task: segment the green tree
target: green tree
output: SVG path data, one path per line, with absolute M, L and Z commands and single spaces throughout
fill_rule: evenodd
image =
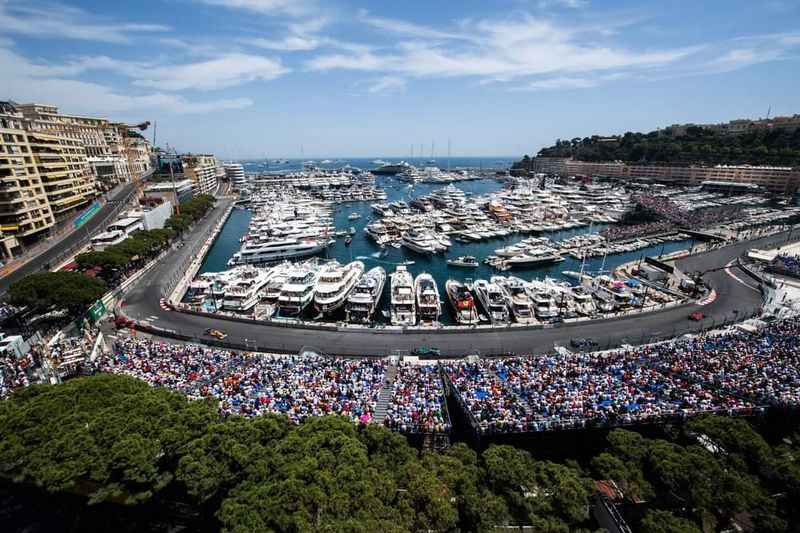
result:
M 645 516 L 641 524 L 641 529 L 642 533 L 701 533 L 701 529 L 693 522 L 684 518 L 677 517 L 668 511 L 660 510 L 650 510 Z
M 28 306 L 39 310 L 56 309 L 66 309 L 76 316 L 82 315 L 90 305 L 103 296 L 106 290 L 105 284 L 99 279 L 87 277 L 80 272 L 42 272 L 29 275 L 9 287 L 7 298 L 12 305 L 21 306 Z

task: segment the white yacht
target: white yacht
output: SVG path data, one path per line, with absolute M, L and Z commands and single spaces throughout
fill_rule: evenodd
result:
M 391 276 L 391 300 L 390 315 L 392 325 L 398 325 L 403 326 L 414 325 L 416 321 L 414 285 L 412 276 L 404 265 L 398 265 L 395 272 Z
M 310 304 L 314 297 L 316 283 L 318 276 L 318 271 L 316 266 L 306 265 L 300 267 L 290 272 L 287 276 L 286 281 L 282 287 L 278 301 L 278 317 L 285 318 L 296 318 L 300 316 L 305 308 Z
M 324 314 L 331 314 L 344 304 L 348 295 L 364 272 L 364 263 L 360 261 L 355 261 L 343 266 L 335 261 L 324 266 L 319 275 L 314 298 L 315 308 Z
M 408 230 L 403 234 L 401 244 L 414 251 L 422 254 L 435 253 L 438 249 L 438 243 L 432 239 L 429 234 L 415 230 Z
M 441 307 L 438 288 L 434 279 L 429 273 L 421 273 L 416 277 L 415 284 L 415 290 L 417 305 L 417 310 L 421 324 L 433 324 L 437 322 L 441 311 Z
M 533 281 L 528 284 L 529 294 L 534 303 L 536 317 L 542 320 L 550 320 L 556 318 L 560 312 L 551 294 L 540 284 Z
M 271 277 L 271 269 L 258 268 L 251 266 L 243 266 L 237 268 L 235 273 L 231 278 L 225 290 L 222 302 L 223 309 L 238 312 L 246 312 L 250 310 L 259 302 L 262 290 L 269 281 Z
M 525 283 L 522 279 L 512 276 L 507 277 L 499 276 L 492 276 L 491 282 L 500 286 L 506 293 L 508 305 L 510 309 L 515 321 L 522 324 L 534 324 L 538 322 L 535 316 L 534 303 L 525 288 Z
M 383 267 L 378 266 L 373 268 L 361 277 L 347 298 L 346 309 L 346 318 L 347 322 L 364 324 L 369 323 L 373 314 L 379 303 L 386 280 L 386 273 Z
M 496 284 L 480 279 L 475 281 L 474 286 L 474 290 L 480 302 L 487 314 L 492 324 L 507 324 L 509 321 L 509 312 L 504 291 Z
M 570 292 L 573 300 L 575 302 L 576 310 L 579 314 L 586 316 L 593 316 L 596 312 L 596 307 L 591 293 L 582 286 L 576 286 L 571 288 Z
M 480 320 L 478 312 L 472 295 L 466 284 L 460 282 L 456 280 L 450 279 L 446 282 L 445 288 L 448 299 L 454 310 L 456 320 L 459 324 L 466 325 L 478 324 Z
M 251 244 L 249 240 L 240 250 L 231 257 L 228 264 L 232 266 L 243 264 L 260 264 L 313 255 L 319 253 L 336 241 L 324 237 L 320 239 L 306 239 L 292 238 Z

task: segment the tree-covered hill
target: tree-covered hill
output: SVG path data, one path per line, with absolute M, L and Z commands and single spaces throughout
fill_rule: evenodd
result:
M 670 128 L 648 133 L 626 133 L 621 136 L 600 137 L 596 136 L 556 141 L 555 145 L 539 150 L 538 157 L 572 157 L 579 160 L 596 162 L 617 161 L 644 164 L 702 165 L 737 164 L 788 166 L 800 166 L 800 129 L 757 130 L 738 135 L 726 135 L 701 127 L 691 126 L 680 134 Z

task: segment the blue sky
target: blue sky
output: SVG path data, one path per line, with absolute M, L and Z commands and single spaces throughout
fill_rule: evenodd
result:
M 37 0 L 0 0 L 0 99 L 57 104 L 65 113 L 98 115 L 124 121 L 157 121 L 158 139 L 184 151 L 207 151 L 229 158 L 299 156 L 302 145 L 306 156 L 403 156 L 435 141 L 440 156 L 451 138 L 453 155 L 516 155 L 533 152 L 558 138 L 653 129 L 680 122 L 711 122 L 765 115 L 770 105 L 774 115 L 800 113 L 800 0 L 663 0 L 658 2 L 594 0 L 402 1 L 361 2 L 350 0 L 206 0 L 41 2 Z

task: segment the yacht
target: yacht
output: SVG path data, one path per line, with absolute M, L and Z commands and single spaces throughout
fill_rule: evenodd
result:
M 528 284 L 529 294 L 534 303 L 536 317 L 541 320 L 551 320 L 557 317 L 559 313 L 559 311 L 551 294 L 541 286 L 532 282 Z
M 474 290 L 477 295 L 478 299 L 486 312 L 492 324 L 507 324 L 509 321 L 509 312 L 504 292 L 498 285 L 480 279 L 475 281 L 474 286 Z
M 238 312 L 246 312 L 250 310 L 259 302 L 261 291 L 271 278 L 271 273 L 270 269 L 257 268 L 252 266 L 244 266 L 236 269 L 236 273 L 231 278 L 225 290 L 222 302 L 223 309 Z
M 528 267 L 559 262 L 566 260 L 555 252 L 548 250 L 540 250 L 532 249 L 520 255 L 506 259 L 503 263 L 510 267 Z
M 406 172 L 416 170 L 413 166 L 406 162 L 403 161 L 397 164 L 386 164 L 379 167 L 370 171 L 372 174 L 381 175 L 394 175 Z
M 320 312 L 327 315 L 331 314 L 342 306 L 350 292 L 356 284 L 364 271 L 364 264 L 360 261 L 355 261 L 343 266 L 335 261 L 323 267 L 319 275 L 314 298 L 315 308 Z
M 318 277 L 317 267 L 304 265 L 292 271 L 287 276 L 286 281 L 282 287 L 278 300 L 278 317 L 285 318 L 296 318 L 300 317 L 304 309 L 310 304 L 314 297 L 315 288 Z
M 491 282 L 498 285 L 505 291 L 509 308 L 516 322 L 522 324 L 534 324 L 538 322 L 535 316 L 534 303 L 525 288 L 525 283 L 522 279 L 512 276 L 507 277 L 497 276 L 492 276 Z
M 361 216 L 361 215 L 355 211 L 348 216 L 348 220 L 356 220 L 362 217 Z
M 415 230 L 408 230 L 403 234 L 401 244 L 414 251 L 422 254 L 435 253 L 438 249 L 437 245 L 427 233 Z
M 421 273 L 416 277 L 415 284 L 415 290 L 417 305 L 417 310 L 421 324 L 432 324 L 436 323 L 441 312 L 441 307 L 438 288 L 434 279 L 429 273 Z
M 571 288 L 570 292 L 573 300 L 575 303 L 576 311 L 580 314 L 586 316 L 593 316 L 596 312 L 596 307 L 593 299 L 591 293 L 582 286 L 576 286 Z
M 381 298 L 386 279 L 386 270 L 382 267 L 378 266 L 373 268 L 361 277 L 347 298 L 346 307 L 346 319 L 348 322 L 365 324 L 370 322 L 372 316 Z
M 446 283 L 445 288 L 448 299 L 454 310 L 456 320 L 459 324 L 466 325 L 478 324 L 480 320 L 478 312 L 472 294 L 465 284 L 453 279 L 449 279 Z
M 396 325 L 405 326 L 414 325 L 416 321 L 414 289 L 412 276 L 404 265 L 398 265 L 395 272 L 391 276 L 391 295 L 390 316 L 392 325 Z
M 471 268 L 477 268 L 479 265 L 478 260 L 473 256 L 460 256 L 454 259 L 448 259 L 447 262 L 448 265 L 456 267 Z
M 228 262 L 229 266 L 234 266 L 244 264 L 260 264 L 313 255 L 319 253 L 336 241 L 323 237 L 318 239 L 304 239 L 296 238 L 276 240 L 253 244 L 249 241 L 241 248 L 240 252 L 235 253 Z

